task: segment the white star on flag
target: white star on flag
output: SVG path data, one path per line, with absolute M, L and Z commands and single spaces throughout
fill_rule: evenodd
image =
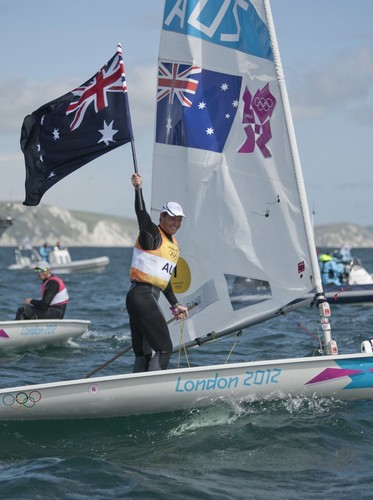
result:
M 112 128 L 114 120 L 108 125 L 105 120 L 104 123 L 104 128 L 98 131 L 102 134 L 103 137 L 98 141 L 98 143 L 103 142 L 105 142 L 106 146 L 111 142 L 116 142 L 113 138 L 113 136 L 119 131 Z

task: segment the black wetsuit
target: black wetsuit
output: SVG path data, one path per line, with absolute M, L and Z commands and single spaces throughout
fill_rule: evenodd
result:
M 158 304 L 161 289 L 153 285 L 145 283 L 132 282 L 131 286 L 126 299 L 126 306 L 129 315 L 133 349 L 135 354 L 134 372 L 148 371 L 166 369 L 172 352 L 172 344 L 166 320 Z M 154 250 L 160 247 L 162 243 L 162 237 L 158 225 L 154 224 L 146 210 L 141 190 L 136 189 L 135 202 L 135 209 L 139 226 L 139 245 L 145 250 Z M 170 281 L 163 293 L 170 304 L 175 305 L 177 300 Z M 165 234 L 172 242 L 172 235 Z M 156 352 L 152 360 L 152 348 Z M 140 207 L 140 196 L 142 204 L 142 211 Z
M 63 319 L 66 309 L 66 304 L 50 305 L 53 299 L 59 291 L 59 285 L 57 281 L 48 277 L 48 281 L 45 286 L 43 296 L 41 300 L 33 299 L 31 300 L 31 304 L 25 304 L 18 308 L 15 320 L 44 319 Z

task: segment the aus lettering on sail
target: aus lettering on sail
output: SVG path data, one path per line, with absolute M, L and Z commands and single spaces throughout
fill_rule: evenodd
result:
M 270 60 L 273 60 L 272 51 L 269 41 L 267 26 L 259 16 L 257 11 L 249 0 L 225 0 L 218 2 L 203 0 L 166 0 L 163 24 L 163 30 L 170 31 L 203 39 L 219 45 L 227 47 Z M 268 38 L 268 43 L 262 42 Z

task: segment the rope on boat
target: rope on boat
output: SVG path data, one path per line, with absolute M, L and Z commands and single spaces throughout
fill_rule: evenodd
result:
M 178 368 L 180 368 L 181 356 L 181 352 L 183 349 L 185 356 L 188 369 L 191 367 L 188 356 L 187 352 L 187 348 L 184 342 L 184 320 L 180 320 L 180 333 L 178 353 Z M 230 350 L 224 363 L 227 364 L 239 340 L 239 338 L 242 334 L 242 330 L 238 330 L 236 335 L 237 337 Z M 216 342 L 220 337 L 214 337 L 214 335 L 210 334 L 212 339 L 208 342 Z M 201 346 L 202 344 L 198 342 L 198 338 L 195 339 L 196 345 Z M 189 346 L 189 348 L 191 347 L 193 346 Z
M 178 354 L 178 368 L 180 368 L 181 356 L 181 351 L 183 347 L 183 349 L 185 356 L 188 369 L 189 367 L 190 369 L 190 364 L 188 356 L 186 347 L 184 341 L 184 320 L 183 320 L 181 321 L 180 322 L 180 336 Z
M 306 327 L 304 324 L 289 317 L 287 316 L 289 315 L 284 314 L 285 318 L 290 322 L 294 323 L 297 326 L 304 332 L 313 338 L 317 340 L 319 340 L 319 337 Z
M 224 364 L 227 364 L 233 351 L 235 348 L 242 333 L 242 330 L 241 330 L 237 332 L 237 338 L 234 343 L 230 351 Z
M 288 316 L 289 315 L 285 314 L 284 315 L 288 321 L 293 323 L 297 326 L 304 332 L 310 336 L 318 341 L 318 345 L 314 349 L 312 356 L 323 354 L 322 343 L 322 338 L 320 332 L 319 327 L 317 327 L 317 335 L 308 329 L 305 325 L 300 322 L 288 317 Z
M 89 378 L 94 374 L 111 363 L 118 358 L 128 352 L 132 349 L 132 345 L 128 346 L 128 347 L 121 351 L 117 354 L 101 365 L 87 374 L 84 378 Z

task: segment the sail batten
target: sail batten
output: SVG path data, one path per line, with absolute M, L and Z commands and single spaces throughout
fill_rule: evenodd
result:
M 303 221 L 307 215 L 307 205 L 301 172 L 297 172 L 293 162 L 299 161 L 294 135 L 288 128 L 287 96 L 280 83 L 273 28 L 267 17 L 267 2 L 262 0 L 222 3 L 185 0 L 182 9 L 177 8 L 180 2 L 166 0 L 159 51 L 156 133 L 154 149 L 151 209 L 154 221 L 159 217 L 159 210 L 165 201 L 173 199 L 183 205 L 187 218 L 178 234 L 182 257 L 172 281 L 180 302 L 187 304 L 197 304 L 185 324 L 185 343 L 209 332 L 223 332 L 246 327 L 274 316 L 283 307 L 314 289 L 315 282 L 308 225 Z M 174 323 L 171 327 L 174 345 L 178 343 L 178 327 Z

